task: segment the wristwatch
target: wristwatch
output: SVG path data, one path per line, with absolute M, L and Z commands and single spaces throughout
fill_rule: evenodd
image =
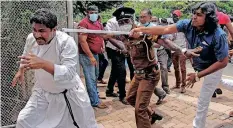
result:
M 198 76 L 198 72 L 196 72 L 195 76 L 195 80 L 196 82 L 200 81 L 200 78 Z

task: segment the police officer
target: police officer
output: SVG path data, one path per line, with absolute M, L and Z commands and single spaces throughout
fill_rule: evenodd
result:
M 154 52 L 153 47 L 154 41 L 166 47 L 171 48 L 171 50 L 177 51 L 181 52 L 181 49 L 173 45 L 173 43 L 167 39 L 158 39 L 162 36 L 153 36 L 145 35 L 139 36 L 138 37 L 134 36 L 136 38 L 132 39 L 126 38 L 123 36 L 120 37 L 126 46 L 131 57 L 131 61 L 135 69 L 135 73 L 130 85 L 129 90 L 127 94 L 126 100 L 135 108 L 135 112 L 136 124 L 138 128 L 151 128 L 151 124 L 152 124 L 157 120 L 161 120 L 162 116 L 159 115 L 152 111 L 148 106 L 156 85 L 158 84 L 160 77 L 160 72 L 156 61 Z M 135 27 L 136 27 L 133 23 L 132 17 L 134 12 L 132 8 L 120 8 L 115 11 L 114 14 L 121 30 L 128 31 Z M 116 45 L 120 42 L 111 42 Z M 121 52 L 127 52 L 126 50 Z
M 124 38 L 121 37 L 123 36 L 114 36 L 116 37 L 110 38 L 108 39 L 107 50 L 109 56 L 110 54 L 110 58 L 112 62 L 112 67 L 110 76 L 106 92 L 106 96 L 109 97 L 117 97 L 117 95 L 118 94 L 114 93 L 114 85 L 116 81 L 118 83 L 119 93 L 119 98 L 122 103 L 127 105 L 128 104 L 126 100 L 125 99 L 126 93 L 125 88 L 126 82 L 126 78 L 125 53 L 122 52 L 118 46 L 114 44 L 119 44 L 124 45 L 122 41 Z M 113 14 L 114 17 L 108 20 L 108 21 L 105 28 L 108 31 L 127 31 L 129 32 L 132 28 L 132 20 L 134 12 L 135 12 L 134 9 L 125 7 L 120 7 L 122 8 L 118 8 Z M 131 72 L 131 76 L 133 75 Z M 132 66 L 131 69 L 132 71 Z
M 159 51 L 158 51 L 155 56 L 158 58 L 158 62 L 160 63 L 161 75 L 162 83 L 162 87 L 169 84 L 167 84 L 168 82 L 167 65 L 167 61 L 168 57 L 166 51 L 165 51 L 163 46 L 158 45 L 158 47 L 162 47 L 164 49 Z M 140 27 L 141 26 L 147 27 L 156 26 L 155 24 L 151 22 L 152 18 L 152 13 L 150 9 L 144 9 L 142 10 L 141 10 L 139 18 L 140 23 Z M 158 96 L 158 100 L 156 104 L 158 105 L 162 103 L 163 99 L 166 97 L 166 93 L 163 89 L 156 87 L 154 91 L 155 95 Z M 170 89 L 168 88 L 166 91 L 167 91 Z M 157 50 L 156 48 L 153 50 Z
M 202 47 L 203 49 L 198 57 L 193 58 L 193 64 L 194 70 L 199 71 L 195 73 L 189 73 L 186 80 L 187 82 L 186 87 L 193 87 L 195 82 L 199 82 L 200 78 L 204 77 L 204 81 L 201 89 L 197 107 L 197 112 L 193 122 L 193 127 L 198 128 L 204 128 L 205 126 L 206 118 L 211 97 L 215 90 L 221 78 L 222 74 L 223 68 L 227 66 L 228 60 L 228 45 L 227 38 L 225 33 L 218 25 L 218 20 L 216 14 L 216 9 L 212 3 L 208 2 L 200 2 L 193 6 L 192 13 L 192 19 L 179 20 L 176 24 L 165 26 L 156 27 L 136 28 L 130 31 L 130 35 L 136 38 L 141 32 L 154 35 L 165 34 L 180 32 L 184 32 L 185 35 L 188 41 L 188 48 Z

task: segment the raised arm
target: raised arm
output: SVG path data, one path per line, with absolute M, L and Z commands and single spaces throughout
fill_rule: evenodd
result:
M 122 35 L 123 36 L 113 36 L 108 38 L 108 41 L 116 47 L 121 50 L 125 50 L 126 49 L 123 42 L 126 38 Z M 105 30 L 108 31 L 117 31 L 117 29 L 119 26 L 118 27 L 118 22 L 116 21 L 109 20 L 106 25 Z
M 176 25 L 177 24 L 171 24 L 173 25 L 164 26 L 160 26 L 144 27 L 135 28 L 130 32 L 130 36 L 133 36 L 134 33 L 141 32 L 146 34 L 157 35 L 162 35 L 174 33 L 178 32 Z
M 171 49 L 169 50 L 175 51 L 181 53 L 182 53 L 182 48 L 177 45 L 170 40 L 165 38 L 166 39 L 159 39 L 157 43 L 165 47 L 166 48 Z

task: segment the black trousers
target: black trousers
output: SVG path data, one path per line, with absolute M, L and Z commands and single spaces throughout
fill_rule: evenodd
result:
M 111 71 L 109 79 L 107 88 L 106 93 L 110 94 L 113 93 L 114 89 L 115 82 L 119 83 L 118 84 L 119 92 L 119 97 L 121 101 L 126 95 L 125 87 L 126 83 L 125 81 L 126 77 L 126 72 L 125 59 L 125 55 L 121 54 L 118 52 L 109 48 L 106 48 L 108 55 L 111 60 L 112 64 Z
M 131 60 L 130 56 L 127 56 L 129 57 L 125 57 L 127 58 L 127 62 L 130 72 L 130 76 L 131 82 L 134 76 L 134 68 L 132 63 Z
M 108 62 L 104 56 L 104 54 L 100 53 L 102 54 L 98 54 L 99 60 L 99 73 L 98 80 L 102 80 L 104 76 L 105 71 L 108 65 Z
M 172 64 L 171 54 L 171 50 L 167 49 L 165 49 L 166 53 L 167 51 L 168 57 L 167 67 L 169 70 Z

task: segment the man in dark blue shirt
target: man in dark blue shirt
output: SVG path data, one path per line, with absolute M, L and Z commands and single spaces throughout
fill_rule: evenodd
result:
M 199 81 L 201 77 L 204 77 L 204 80 L 200 94 L 197 110 L 196 116 L 193 122 L 193 126 L 196 128 L 205 128 L 206 117 L 208 110 L 208 108 L 212 95 L 221 79 L 222 73 L 222 69 L 227 66 L 228 60 L 228 50 L 227 37 L 225 33 L 222 29 L 218 27 L 218 20 L 216 14 L 215 7 L 212 3 L 208 2 L 200 2 L 193 7 L 192 11 L 193 15 L 191 20 L 181 20 L 175 24 L 167 26 L 161 26 L 137 28 L 133 29 L 130 33 L 130 36 L 137 38 L 141 32 L 149 34 L 161 35 L 179 32 L 183 32 L 188 40 L 188 48 L 193 49 L 199 46 L 203 48 L 201 52 L 199 57 L 194 57 L 193 60 L 194 69 L 198 72 L 196 73 L 192 73 L 188 74 L 188 78 L 185 80 L 189 83 L 186 85 L 192 87 L 195 82 Z

